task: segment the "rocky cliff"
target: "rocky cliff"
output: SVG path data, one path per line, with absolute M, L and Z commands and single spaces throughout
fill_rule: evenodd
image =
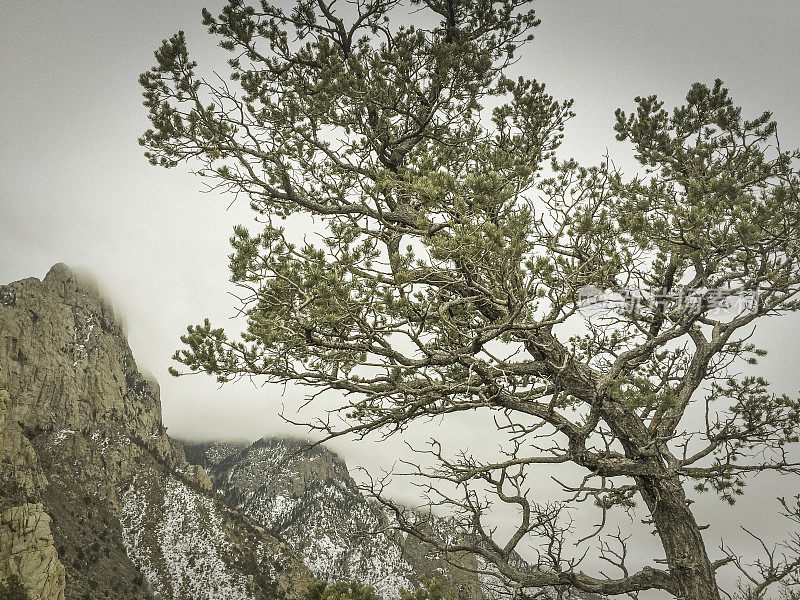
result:
M 162 424 L 158 385 L 138 371 L 118 317 L 93 284 L 59 263 L 41 280 L 30 278 L 0 287 L 0 573 L 0 581 L 17 574 L 32 598 L 47 600 L 155 598 L 234 600 L 301 596 L 311 575 L 284 543 L 209 492 L 209 481 L 203 469 L 189 465 L 180 446 L 169 439 Z
M 56 552 L 50 526 L 51 519 L 41 504 L 25 504 L 5 510 L 0 517 L 0 564 L 4 565 L 7 575 L 15 575 L 26 584 L 26 588 L 32 597 L 59 600 L 65 599 L 65 569 Z

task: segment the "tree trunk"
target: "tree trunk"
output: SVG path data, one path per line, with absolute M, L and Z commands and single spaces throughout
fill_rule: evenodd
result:
M 711 565 L 700 530 L 692 513 L 686 503 L 686 497 L 678 476 L 660 477 L 649 477 L 637 478 L 641 493 L 649 509 L 666 554 L 667 566 L 677 585 L 677 600 L 720 600 L 720 594 L 716 582 L 715 573 Z

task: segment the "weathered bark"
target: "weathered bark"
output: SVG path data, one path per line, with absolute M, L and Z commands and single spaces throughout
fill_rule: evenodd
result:
M 665 463 L 643 422 L 621 404 L 611 399 L 605 399 L 601 404 L 602 415 L 624 447 L 626 456 L 639 462 L 643 466 L 638 474 L 632 474 L 639 488 L 640 493 L 648 508 L 665 552 L 668 570 L 675 583 L 674 594 L 677 600 L 720 600 L 720 593 L 716 583 L 715 572 L 711 565 L 700 529 L 688 505 L 681 480 Z
M 700 530 L 691 511 L 687 506 L 685 493 L 678 477 L 674 475 L 637 478 L 642 496 L 649 509 L 663 546 L 666 556 L 668 569 L 676 584 L 678 600 L 720 600 L 720 594 L 716 583 L 715 572 L 711 565 Z

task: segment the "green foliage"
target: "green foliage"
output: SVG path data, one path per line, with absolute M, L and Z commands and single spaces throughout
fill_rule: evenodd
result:
M 0 600 L 30 600 L 26 590 L 25 589 L 17 576 L 12 574 L 4 583 L 0 581 Z
M 422 578 L 422 586 L 412 591 L 403 589 L 400 592 L 399 600 L 456 600 L 457 595 L 453 592 L 445 593 L 444 584 L 438 579 L 434 579 Z
M 315 580 L 309 586 L 303 600 L 380 600 L 371 587 L 354 582 L 340 582 L 330 583 L 320 580 Z M 397 600 L 455 600 L 455 596 L 451 594 L 445 594 L 442 582 L 437 579 L 422 578 L 422 585 L 413 591 L 404 589 L 398 591 L 399 595 Z
M 316 580 L 310 584 L 305 595 L 305 600 L 378 600 L 378 597 L 372 588 L 355 582 L 341 582 L 329 583 L 320 580 Z

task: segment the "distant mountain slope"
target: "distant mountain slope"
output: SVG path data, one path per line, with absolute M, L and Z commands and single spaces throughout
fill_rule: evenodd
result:
M 284 539 L 303 556 L 304 562 L 317 577 L 333 580 L 352 580 L 371 585 L 386 599 L 395 597 L 398 589 L 418 587 L 420 576 L 441 578 L 461 599 L 499 599 L 507 596 L 508 591 L 499 589 L 495 578 L 487 575 L 481 577 L 453 568 L 414 538 L 387 531 L 387 517 L 362 495 L 342 459 L 327 448 L 318 446 L 305 451 L 307 442 L 283 438 L 263 438 L 252 444 L 204 443 L 184 445 L 187 458 L 207 470 L 215 489 L 274 534 Z M 454 534 L 443 519 L 439 525 L 443 536 Z M 573 594 L 570 598 L 600 600 L 600 596 Z M 480 564 L 475 560 L 468 567 L 477 568 Z M 519 558 L 520 568 L 530 568 Z
M 384 514 L 361 494 L 342 459 L 322 446 L 297 454 L 307 445 L 299 440 L 265 438 L 245 447 L 226 444 L 185 445 L 187 456 L 208 471 L 215 489 L 276 535 L 285 540 L 302 555 L 305 563 L 316 576 L 330 580 L 353 580 L 370 585 L 385 598 L 395 597 L 400 588 L 413 589 L 419 586 L 419 575 L 438 576 L 447 580 L 463 599 L 483 598 L 477 578 L 451 568 L 413 541 L 408 541 L 390 531 Z
M 237 448 L 227 444 L 186 445 L 187 456 L 208 470 L 215 488 L 269 530 L 284 539 L 301 554 L 306 565 L 318 577 L 329 580 L 353 580 L 370 585 L 385 598 L 394 598 L 401 588 L 412 589 L 419 585 L 416 569 L 401 543 L 387 535 L 387 523 L 382 513 L 366 501 L 348 472 L 345 463 L 333 452 L 319 446 L 297 456 L 306 444 L 298 440 L 264 438 L 250 446 Z M 476 597 L 470 594 L 465 586 L 464 596 Z
M 32 598 L 47 600 L 171 598 L 177 600 L 248 600 L 301 596 L 311 576 L 307 569 L 285 544 L 215 497 L 203 469 L 188 464 L 180 446 L 169 439 L 162 424 L 158 385 L 139 373 L 118 319 L 93 285 L 59 263 L 41 280 L 30 278 L 0 287 L 0 582 L 13 573 L 21 577 Z
M 351 477 L 343 460 L 330 450 L 320 446 L 298 454 L 307 444 L 298 440 L 279 438 L 264 438 L 249 446 L 220 443 L 185 445 L 187 457 L 207 470 L 215 488 L 255 520 L 300 552 L 305 563 L 316 576 L 330 580 L 353 580 L 370 585 L 385 598 L 395 597 L 400 588 L 412 589 L 418 587 L 420 576 L 439 577 L 462 599 L 482 599 L 483 595 L 477 577 L 454 569 L 415 540 L 406 539 L 389 528 L 385 515 L 364 497 Z

